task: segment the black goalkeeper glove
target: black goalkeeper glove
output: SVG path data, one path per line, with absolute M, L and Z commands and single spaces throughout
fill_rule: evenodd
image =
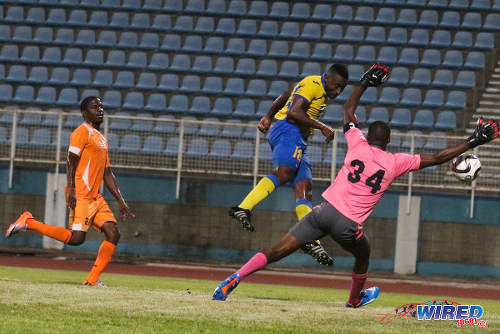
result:
M 499 129 L 498 123 L 492 120 L 486 121 L 482 118 L 478 118 L 477 125 L 475 129 L 473 134 L 467 139 L 467 143 L 470 149 L 480 145 L 487 143 L 499 136 L 498 127 Z
M 365 88 L 373 86 L 373 87 L 377 87 L 383 84 L 389 78 L 390 72 L 389 68 L 378 64 L 374 64 L 371 68 L 364 73 L 359 83 Z

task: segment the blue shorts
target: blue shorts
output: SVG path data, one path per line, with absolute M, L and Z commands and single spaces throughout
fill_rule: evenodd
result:
M 312 180 L 312 175 L 309 160 L 306 152 L 307 148 L 307 144 L 299 128 L 294 124 L 290 123 L 285 119 L 276 122 L 273 126 L 268 137 L 272 151 L 273 163 L 275 168 L 279 166 L 285 166 L 291 168 L 296 171 L 296 177 L 291 181 L 294 186 L 298 181 L 305 180 Z

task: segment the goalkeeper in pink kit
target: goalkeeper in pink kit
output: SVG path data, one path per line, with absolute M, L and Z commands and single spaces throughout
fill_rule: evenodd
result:
M 376 63 L 363 76 L 344 107 L 344 131 L 348 148 L 344 163 L 335 180 L 322 195 L 325 201 L 294 225 L 286 235 L 275 245 L 256 254 L 243 266 L 219 285 L 213 293 L 213 300 L 225 300 L 229 294 L 245 277 L 287 256 L 297 250 L 305 240 L 317 240 L 327 235 L 331 236 L 338 244 L 355 257 L 350 294 L 345 307 L 356 308 L 369 304 L 378 297 L 379 287 L 373 287 L 363 290 L 368 271 L 370 252 L 370 245 L 363 231 L 363 224 L 370 215 L 385 192 L 396 178 L 411 171 L 446 162 L 470 149 L 488 142 L 498 137 L 498 125 L 494 120 L 486 121 L 480 118 L 472 136 L 460 144 L 446 148 L 434 154 L 411 155 L 402 153 L 394 154 L 385 151 L 390 139 L 390 127 L 384 122 L 378 121 L 370 124 L 366 139 L 358 127 L 355 112 L 357 101 L 366 88 L 383 84 L 389 76 L 389 69 Z

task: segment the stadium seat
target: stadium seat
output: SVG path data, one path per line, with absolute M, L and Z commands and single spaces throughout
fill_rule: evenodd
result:
M 224 0 L 210 0 L 207 6 L 206 11 L 208 13 L 218 15 L 224 15 L 226 12 L 226 5 Z M 230 5 L 230 14 L 233 15 L 238 15 L 238 9 L 242 8 L 241 14 L 244 14 L 246 11 L 246 6 L 242 6 L 241 1 L 234 1 L 237 3 L 232 6 L 232 8 Z
M 446 11 L 442 14 L 442 18 L 439 25 L 441 28 L 445 28 L 456 29 L 459 27 L 460 23 L 460 16 L 459 12 L 455 11 Z
M 427 141 L 424 146 L 424 150 L 430 150 L 439 151 L 445 149 L 447 146 L 447 141 L 445 137 L 443 132 L 439 131 L 433 131 L 429 133 L 432 136 L 436 136 L 434 137 L 428 138 Z
M 439 50 L 433 49 L 425 49 L 422 58 L 420 62 L 420 65 L 428 67 L 436 67 L 440 65 L 441 63 L 441 54 Z
M 378 100 L 378 103 L 388 105 L 396 105 L 399 103 L 400 97 L 399 93 L 399 89 L 394 87 L 383 87 L 382 90 L 380 97 Z
M 115 47 L 117 43 L 117 39 L 116 34 L 114 31 L 101 31 L 101 34 L 100 32 L 96 45 L 102 47 Z
M 56 91 L 54 87 L 51 87 L 43 86 L 39 88 L 37 96 L 35 100 L 36 105 L 37 104 L 48 105 L 54 105 L 56 102 Z
M 384 47 L 381 47 L 377 58 L 377 62 L 384 64 L 395 64 L 397 61 L 397 49 L 394 47 L 386 46 L 382 46 Z
M 197 14 L 201 14 L 205 12 L 204 0 L 188 0 L 188 2 L 185 8 L 184 7 L 184 12 L 188 13 Z
M 230 18 L 220 18 L 218 22 L 217 29 L 216 27 L 215 33 L 219 34 L 228 35 L 234 35 L 235 31 L 235 23 L 234 19 Z
M 394 67 L 391 71 L 391 76 L 389 77 L 388 84 L 393 85 L 407 85 L 409 80 L 409 75 L 408 68 L 404 67 Z
M 455 87 L 467 89 L 472 89 L 476 87 L 476 82 L 475 73 L 471 71 L 460 71 L 457 76 L 456 82 L 454 83 Z
M 135 77 L 133 72 L 129 71 L 119 71 L 116 77 L 116 79 L 112 86 L 115 88 L 131 88 L 135 86 Z
M 415 27 L 417 24 L 417 14 L 415 9 L 408 8 L 404 8 L 400 10 L 396 23 L 398 25 L 411 27 Z
M 487 32 L 479 32 L 476 36 L 476 40 L 474 44 L 474 49 L 480 49 L 489 50 L 494 48 L 494 37 L 493 33 Z
M 143 152 L 150 154 L 157 153 L 161 153 L 164 149 L 163 138 L 159 136 L 150 135 L 145 138 L 144 142 L 144 146 L 142 149 Z
M 428 45 L 429 43 L 429 31 L 426 29 L 413 29 L 412 32 L 411 36 L 408 42 L 408 44 L 413 46 L 424 47 Z
M 444 130 L 452 130 L 456 128 L 456 116 L 455 112 L 449 111 L 440 111 L 438 115 L 436 123 L 434 127 L 437 129 Z
M 189 110 L 188 103 L 188 97 L 185 95 L 175 95 L 171 96 L 170 101 L 168 107 L 168 111 L 174 113 L 185 113 Z
M 49 48 L 45 48 L 41 61 L 42 63 L 51 64 L 59 64 L 62 62 L 61 55 L 61 49 L 57 47 L 47 47 Z
M 434 47 L 443 48 L 447 48 L 450 46 L 451 42 L 451 36 L 449 31 L 445 30 L 436 30 L 433 32 L 433 36 L 429 46 Z
M 426 91 L 424 102 L 423 100 L 422 106 L 427 107 L 435 108 L 440 107 L 443 105 L 444 101 L 444 95 L 442 90 L 438 90 L 433 89 Z
M 121 6 L 120 0 L 102 0 L 101 3 L 101 7 L 107 9 L 119 9 Z
M 455 33 L 454 42 L 453 40 L 452 47 L 455 48 L 468 48 L 472 47 L 472 36 L 471 32 L 465 31 L 459 31 Z
M 361 97 L 360 102 L 364 104 L 372 104 L 376 103 L 377 99 L 377 89 L 374 87 L 370 87 L 368 88 L 367 88 L 363 95 Z
M 313 52 L 311 56 L 311 59 L 316 60 L 327 60 L 331 59 L 332 55 L 332 48 L 330 44 L 328 43 L 316 43 Z
M 117 118 L 111 117 L 110 119 L 110 123 L 109 128 L 113 130 L 127 130 L 131 128 L 131 122 L 130 118 Z M 112 116 L 129 117 L 130 117 L 130 114 L 126 112 L 117 112 Z
M 73 29 L 71 29 L 61 28 L 57 30 L 55 38 L 52 42 L 53 44 L 58 45 L 70 45 L 74 44 L 74 36 Z
M 183 9 L 183 1 L 181 0 L 166 0 L 164 6 L 163 5 L 163 10 L 171 12 L 181 12 Z
M 44 24 L 45 22 L 45 13 L 44 8 L 38 7 L 33 7 L 31 8 L 30 8 L 24 21 L 31 24 Z M 22 7 L 10 7 L 9 10 L 15 8 L 21 8 L 20 15 L 21 20 L 15 23 L 19 23 L 23 22 L 22 16 L 23 18 L 23 14 Z M 3 18 L 7 22 L 10 20 L 7 16 Z M 0 17 L 3 17 L 2 12 L 0 8 Z M 86 19 L 82 22 L 86 23 Z M 7 15 L 10 14 L 8 10 Z
M 422 27 L 435 28 L 438 24 L 438 12 L 435 10 L 423 10 L 420 14 L 420 18 L 417 25 L 420 27 Z
M 284 91 L 288 90 L 288 82 L 286 81 L 279 80 L 275 80 L 271 82 L 269 89 L 266 95 L 266 96 L 274 99 L 281 95 Z
M 279 58 L 283 58 L 287 57 L 289 52 L 288 47 L 288 42 L 284 41 L 272 41 L 271 45 L 269 49 L 268 56 L 273 57 Z
M 44 83 L 48 81 L 48 68 L 44 66 L 35 66 L 31 68 L 30 74 L 26 81 L 30 83 L 40 84 Z
M 476 30 L 481 28 L 482 23 L 481 14 L 479 13 L 472 12 L 468 12 L 464 14 L 463 19 L 461 26 L 462 29 L 467 29 Z
M 189 56 L 181 54 L 175 54 L 173 58 L 171 65 L 169 66 L 169 70 L 179 72 L 188 72 L 190 69 L 190 60 Z
M 10 82 L 23 82 L 27 80 L 27 71 L 26 66 L 22 65 L 12 65 L 9 70 L 9 74 L 5 77 L 5 81 Z
M 108 70 L 98 70 L 95 74 L 94 81 L 92 82 L 92 86 L 97 87 L 109 87 L 112 85 L 113 79 L 113 75 L 112 71 Z
M 430 85 L 431 81 L 431 74 L 430 70 L 423 68 L 416 68 L 414 72 L 411 81 L 410 79 L 410 83 L 411 85 L 420 86 L 426 86 Z
M 0 102 L 7 102 L 11 101 L 13 93 L 13 90 L 12 85 L 8 84 L 0 84 Z
M 419 106 L 422 102 L 421 97 L 421 93 L 420 89 L 412 88 L 406 88 L 403 92 L 403 94 L 400 103 L 403 106 L 407 106 L 412 107 Z
M 247 13 L 246 16 L 251 17 L 263 17 L 267 16 L 268 10 L 266 1 L 252 1 L 249 8 Z
M 494 13 L 490 13 L 486 15 L 486 18 L 483 26 L 482 29 L 483 30 L 497 31 L 500 30 L 499 24 L 500 20 L 500 14 Z
M 380 44 L 385 44 L 386 40 L 385 28 L 383 27 L 378 26 L 374 26 L 369 28 L 366 36 L 365 39 L 366 42 Z
M 464 68 L 471 69 L 475 70 L 484 68 L 485 66 L 485 58 L 484 53 L 480 52 L 472 51 L 473 52 L 469 52 L 467 56 L 465 61 Z
M 34 125 L 38 126 L 42 123 L 42 119 L 41 114 L 30 113 L 26 113 L 22 118 L 19 123 L 19 124 L 24 125 Z M 28 108 L 28 110 L 40 111 L 40 109 L 31 107 L 32 108 Z
M 368 125 L 376 121 L 382 121 L 387 123 L 389 119 L 388 112 L 387 108 L 381 107 L 376 107 L 371 110 L 369 119 L 367 121 Z
M 136 153 L 141 151 L 141 140 L 139 136 L 135 134 L 126 134 L 122 137 L 118 151 L 121 152 L 132 153 Z
M 144 108 L 144 110 L 154 112 L 164 112 L 167 110 L 166 103 L 166 97 L 164 94 L 158 93 L 152 93 L 154 94 L 150 94 L 148 98 L 147 103 Z
M 289 10 L 288 3 L 286 2 L 277 1 L 272 3 L 271 9 L 268 15 L 268 17 L 280 19 L 287 18 L 290 14 L 289 15 Z M 299 7 L 295 12 L 296 18 L 304 18 L 304 12 L 308 13 L 309 9 L 308 4 L 299 3 L 294 5 L 295 8 L 298 5 L 301 5 L 302 7 L 306 6 L 306 8 L 302 8 L 299 6 Z
M 330 20 L 332 16 L 332 11 L 331 13 L 332 6 L 327 4 L 317 4 L 315 7 L 311 18 L 314 20 L 321 21 L 330 21 Z
M 58 67 L 53 69 L 49 80 L 48 83 L 52 85 L 68 85 L 70 80 L 70 76 L 69 69 L 64 67 Z
M 343 107 L 337 104 L 328 104 L 326 109 L 324 118 L 323 118 L 325 122 L 339 123 L 343 122 L 344 117 L 343 116 Z M 317 142 L 324 142 L 324 137 L 321 135 L 322 138 Z M 356 115 L 358 118 L 358 122 L 360 122 L 359 116 L 356 110 Z
M 396 16 L 394 8 L 386 7 L 378 9 L 378 13 L 377 16 L 375 20 L 375 23 L 381 25 L 391 25 L 395 24 L 396 20 Z
M 302 34 L 301 32 L 300 39 L 303 40 L 319 40 L 321 37 L 321 26 L 318 24 L 309 22 L 304 24 Z M 341 31 L 337 34 L 339 35 L 339 39 L 342 39 L 342 31 Z
M 343 40 L 346 41 L 354 43 L 358 43 L 364 40 L 364 27 L 356 25 L 349 25 L 346 30 L 344 35 Z
M 82 100 L 87 97 L 92 96 L 100 96 L 100 92 L 96 89 L 84 89 L 81 94 L 80 96 L 80 100 Z M 76 110 L 77 112 L 80 110 Z
M 136 33 L 135 32 L 125 31 L 120 34 L 119 43 L 118 41 L 117 47 L 122 48 L 130 49 L 134 49 L 137 48 L 138 44 L 138 37 Z
M 157 120 L 155 127 L 153 129 L 154 132 L 170 133 L 174 133 L 175 132 L 177 127 L 177 123 L 170 121 L 175 118 L 171 115 L 160 115 Z M 178 140 L 175 145 L 175 151 L 177 155 Z M 168 141 L 167 139 L 167 149 L 168 147 L 170 138 Z M 176 136 L 174 139 L 178 139 Z
M 205 118 L 203 124 L 201 124 L 199 131 L 199 135 L 214 137 L 218 136 L 221 129 L 221 125 L 211 124 L 207 123 L 210 122 L 220 122 L 218 118 L 214 118 L 208 117 L 209 118 Z
M 149 29 L 150 25 L 150 18 L 149 14 L 141 13 L 135 13 L 137 14 L 133 14 L 131 24 L 130 23 L 130 28 L 137 29 Z
M 243 59 L 239 59 L 236 68 L 234 72 L 236 75 L 247 76 L 251 76 L 255 74 L 255 60 L 251 58 L 241 58 Z
M 166 34 L 160 47 L 161 50 L 168 51 L 179 51 L 181 48 L 181 40 L 180 35 L 174 34 Z
M 104 27 L 108 26 L 108 16 L 106 11 L 93 11 L 90 16 L 90 18 L 87 24 L 88 26 L 93 27 L 100 27 L 104 28 Z
M 189 53 L 197 53 L 201 52 L 202 46 L 202 41 L 201 36 L 193 35 L 191 35 L 186 37 L 184 44 L 182 48 L 182 52 Z
M 267 91 L 267 88 L 266 81 L 258 79 L 253 79 L 249 81 L 248 86 L 244 94 L 244 95 L 252 97 L 258 97 L 265 96 Z
M 59 106 L 78 106 L 79 104 L 78 97 L 78 93 L 76 89 L 74 88 L 63 88 L 60 93 L 56 103 Z
M 220 37 L 209 37 L 206 41 L 205 46 L 203 49 L 203 53 L 215 54 L 219 54 L 223 52 L 224 50 L 224 40 Z
M 188 32 L 192 31 L 194 27 L 193 22 L 193 17 L 191 16 L 177 16 L 176 24 L 172 27 L 172 31 L 177 32 Z
M 352 8 L 351 6 L 343 5 L 338 5 L 335 10 L 335 12 L 332 18 L 333 21 L 342 22 L 348 22 L 352 21 Z
M 84 65 L 94 67 L 98 67 L 103 65 L 104 63 L 104 54 L 102 50 L 93 50 L 95 49 L 87 51 L 85 59 L 83 63 Z
M 244 140 L 240 140 L 235 143 L 234 151 L 231 155 L 232 160 L 233 159 L 237 159 L 239 160 L 243 159 L 248 160 L 253 159 L 255 152 L 255 143 L 248 141 Z M 265 144 L 268 146 L 270 145 Z
M 225 123 L 220 134 L 221 136 L 225 137 L 236 138 L 240 137 L 242 133 L 244 128 L 239 126 L 235 126 L 235 124 L 242 124 L 240 120 L 231 119 L 226 122 Z
M 351 85 L 347 85 L 340 95 L 338 95 L 335 100 L 338 102 L 342 103 L 346 102 L 349 97 L 353 91 L 354 89 L 355 88 Z
M 243 79 L 239 78 L 229 78 L 226 82 L 226 86 L 223 92 L 226 95 L 234 96 L 238 96 L 243 95 L 244 89 L 244 83 Z
M 242 19 L 239 24 L 236 34 L 239 35 L 248 37 L 256 35 L 257 31 L 257 23 L 255 20 L 247 19 Z
M 403 48 L 400 55 L 399 59 L 398 64 L 403 65 L 415 65 L 419 63 L 419 54 L 417 49 L 415 48 Z
M 83 61 L 82 51 L 81 49 L 73 48 L 67 48 L 64 54 L 64 56 L 62 60 L 62 63 L 66 65 L 80 65 Z
M 432 86 L 445 88 L 453 86 L 453 72 L 450 70 L 443 69 L 439 69 L 435 72 L 434 79 L 432 82 Z
M 222 79 L 219 77 L 206 77 L 204 83 L 202 90 L 201 90 L 203 94 L 220 94 L 222 91 Z
M 274 38 L 279 35 L 278 34 L 278 25 L 276 21 L 269 21 L 266 20 L 262 21 L 258 31 L 257 34 L 258 37 L 273 38 Z
M 159 39 L 158 34 L 154 33 L 144 33 L 141 38 L 140 45 L 139 43 L 139 48 L 144 49 L 150 49 L 154 50 L 159 48 Z
M 446 67 L 455 68 L 461 68 L 463 64 L 463 60 L 462 53 L 461 51 L 453 50 L 449 50 L 447 51 L 446 51 L 442 66 Z
M 423 147 L 424 146 L 426 141 L 425 137 L 420 137 L 418 136 L 423 134 L 421 130 L 410 130 L 407 132 L 407 136 L 406 136 L 402 138 L 401 147 L 404 149 L 410 150 L 411 148 L 412 136 L 414 136 L 414 147 L 415 149 L 419 149 Z
M 417 128 L 423 128 L 425 129 L 432 128 L 434 123 L 434 116 L 433 111 L 425 109 L 421 109 L 423 110 L 418 110 L 415 115 L 415 118 L 412 124 L 412 127 Z
M 208 97 L 204 96 L 197 96 L 193 99 L 191 107 L 189 109 L 189 113 L 201 115 L 206 115 L 209 113 L 210 109 L 210 100 Z
M 375 49 L 373 46 L 367 45 L 361 45 L 358 49 L 356 57 L 354 59 L 355 62 L 364 63 L 374 63 L 375 61 Z M 348 55 L 349 55 L 349 48 L 346 48 L 344 52 L 347 55 L 345 60 L 341 58 L 341 59 L 336 58 L 341 61 L 347 61 Z M 338 51 L 337 51 L 341 45 L 339 45 L 336 50 L 336 55 L 335 53 L 334 59 L 335 59 Z M 351 48 L 350 50 L 352 50 L 351 46 L 348 46 Z
M 124 67 L 125 65 L 125 54 L 123 51 L 119 50 L 112 50 L 110 51 L 109 51 L 105 65 L 111 67 Z
M 231 154 L 231 143 L 227 140 L 219 139 L 215 141 L 212 144 L 210 151 L 209 156 L 214 157 L 220 158 L 229 157 Z
M 130 129 L 134 131 L 141 131 L 145 132 L 148 131 L 152 131 L 153 127 L 153 121 L 151 120 L 144 120 L 136 119 L 138 120 L 134 120 L 132 127 Z M 144 118 L 151 118 L 153 117 L 151 113 L 140 113 L 135 116 L 139 118 L 141 117 Z
M 16 62 L 19 56 L 19 51 L 17 45 L 4 45 L 1 50 L 0 55 L 0 61 L 8 62 L 13 61 L 11 62 Z
M 279 37 L 287 39 L 295 39 L 299 37 L 299 31 L 300 31 L 298 22 L 284 22 L 282 26 L 281 30 L 279 34 Z
M 254 100 L 242 98 L 244 99 L 239 99 L 236 105 L 236 107 L 232 115 L 235 117 L 250 118 L 255 116 L 255 105 Z M 241 132 L 244 128 L 240 128 Z
M 178 90 L 179 86 L 179 80 L 177 75 L 175 74 L 163 74 L 160 78 L 159 84 L 158 85 L 158 89 L 162 91 L 174 91 Z
M 275 77 L 277 74 L 277 64 L 275 60 L 267 59 L 263 59 L 259 64 L 258 69 L 256 73 L 259 76 L 271 77 Z
M 208 154 L 208 143 L 206 139 L 200 138 L 196 138 L 191 140 L 189 144 L 186 152 L 186 156 L 191 157 L 206 157 Z
M 357 8 L 353 21 L 359 23 L 372 23 L 374 20 L 374 11 L 372 7 L 365 6 L 361 6 Z
M 254 56 L 266 56 L 267 54 L 267 48 L 266 41 L 261 39 L 252 39 L 249 44 L 249 45 L 248 49 L 246 53 L 249 55 Z
M 213 71 L 214 73 L 223 74 L 228 74 L 233 72 L 234 70 L 234 62 L 233 58 L 227 57 L 218 57 L 216 61 L 215 68 L 214 66 Z
M 163 53 L 154 53 L 151 58 L 148 68 L 152 70 L 162 70 L 162 71 L 167 69 L 169 65 L 169 59 L 167 54 Z
M 153 22 L 150 29 L 152 30 L 165 31 L 170 31 L 171 29 L 171 19 L 169 15 L 161 14 L 157 14 L 154 18 Z
M 115 90 L 106 90 L 104 93 L 102 101 L 103 105 L 105 109 L 117 109 L 121 107 L 122 105 L 121 100 L 122 102 L 122 97 L 120 92 Z
M 399 109 L 395 109 L 392 115 L 391 120 L 389 123 L 390 126 L 399 127 L 407 127 L 410 125 L 411 121 L 411 113 L 409 109 L 403 108 L 397 108 Z
M 300 74 L 301 77 L 304 77 L 314 75 L 321 75 L 323 72 L 319 63 L 315 62 L 305 62 L 303 65 L 302 71 Z
M 450 91 L 448 94 L 447 100 L 445 105 L 443 106 L 450 109 L 462 109 L 466 107 L 466 93 L 462 91 Z
M 210 112 L 210 115 L 217 116 L 229 116 L 232 112 L 233 107 L 232 106 L 232 102 L 230 98 L 222 97 L 220 97 L 215 100 L 214 106 Z
M 224 52 L 225 54 L 232 55 L 243 55 L 245 52 L 245 42 L 243 39 L 239 38 L 230 38 L 227 44 L 227 46 Z
M 96 44 L 96 40 L 95 33 L 93 30 L 83 29 L 78 31 L 77 37 L 74 43 L 75 45 L 82 46 L 89 46 L 94 45 Z
M 125 97 L 124 102 L 122 106 L 123 109 L 128 110 L 144 110 L 144 95 L 140 92 L 128 92 Z
M 20 62 L 25 63 L 37 64 L 40 60 L 40 52 L 39 47 L 35 46 L 25 46 L 23 49 L 21 56 L 19 59 Z
M 195 75 L 188 75 L 184 76 L 182 84 L 178 91 L 180 91 L 184 93 L 192 93 L 199 92 L 201 88 L 201 81 L 199 76 Z
M 17 87 L 15 96 L 13 97 L 12 102 L 23 104 L 33 103 L 34 97 L 34 87 L 25 85 L 21 85 Z
M 292 61 L 283 61 L 281 64 L 280 70 L 278 74 L 278 77 L 283 78 L 293 78 L 298 77 L 299 73 L 299 71 L 298 62 Z

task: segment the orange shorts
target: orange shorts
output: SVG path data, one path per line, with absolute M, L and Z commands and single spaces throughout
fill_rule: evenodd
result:
M 75 210 L 70 209 L 69 221 L 71 230 L 76 231 L 88 231 L 89 227 L 93 226 L 96 230 L 100 231 L 102 226 L 105 222 L 112 222 L 116 223 L 116 220 L 112 212 L 101 194 L 100 194 L 94 199 L 77 199 Z

